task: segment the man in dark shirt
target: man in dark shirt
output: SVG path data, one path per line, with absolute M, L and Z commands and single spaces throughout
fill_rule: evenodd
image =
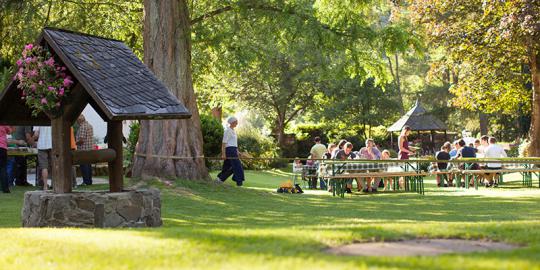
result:
M 458 151 L 457 157 L 458 159 L 467 158 L 476 158 L 476 149 L 472 147 L 466 146 L 465 140 L 461 139 L 458 143 L 460 148 Z M 463 163 L 465 164 L 460 164 L 459 168 L 462 170 L 478 170 L 479 168 L 478 163 Z M 472 176 L 471 179 L 471 183 L 469 184 L 472 184 Z
M 472 147 L 466 145 L 465 141 L 462 138 L 458 143 L 460 148 L 458 151 L 458 158 L 476 158 L 476 149 Z
M 334 159 L 343 160 L 351 159 L 355 159 L 356 155 L 352 152 L 353 147 L 352 143 L 348 142 L 344 145 L 343 149 L 339 150 L 334 157 Z M 352 193 L 352 179 L 349 180 L 351 181 L 347 181 L 346 188 L 346 192 L 348 193 Z
M 439 160 L 450 160 L 450 156 L 449 152 L 450 152 L 451 145 L 448 141 L 441 147 L 441 151 L 437 152 L 436 155 L 436 159 Z M 448 168 L 448 163 L 444 162 L 440 162 L 436 164 L 439 171 L 446 171 Z M 442 183 L 441 182 L 440 176 L 441 175 L 437 174 L 437 185 L 440 186 L 447 186 L 446 184 Z M 448 177 L 447 182 L 448 180 L 448 185 L 452 186 L 452 178 L 447 174 Z
M 347 142 L 342 149 L 337 152 L 334 158 L 335 159 L 343 160 L 350 159 L 355 159 L 356 157 L 356 156 L 352 151 L 353 146 L 352 143 L 348 142 Z

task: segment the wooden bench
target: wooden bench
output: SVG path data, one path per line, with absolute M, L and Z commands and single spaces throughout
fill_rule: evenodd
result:
M 522 185 L 526 187 L 532 187 L 532 175 L 534 174 L 539 177 L 539 188 L 540 186 L 540 168 L 517 168 L 513 169 L 498 169 L 468 170 L 462 170 L 458 172 L 461 174 L 468 175 L 472 175 L 473 177 L 475 189 L 478 189 L 478 176 L 484 174 L 500 174 L 500 180 L 502 183 L 502 175 L 510 173 L 521 173 L 523 178 L 522 179 Z M 470 186 L 466 183 L 466 187 Z M 467 179 L 467 182 L 470 180 L 471 179 Z
M 424 195 L 424 186 L 423 177 L 427 175 L 427 173 L 419 172 L 389 172 L 381 171 L 379 172 L 346 173 L 334 175 L 324 176 L 331 181 L 330 182 L 334 196 L 344 197 L 347 182 L 352 179 L 361 178 L 394 178 L 394 189 L 399 189 L 399 184 L 397 180 L 401 177 L 404 177 L 405 181 L 405 191 L 414 191 L 420 194 Z

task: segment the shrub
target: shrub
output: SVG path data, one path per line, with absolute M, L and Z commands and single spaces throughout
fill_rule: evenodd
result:
M 203 151 L 205 157 L 218 157 L 221 153 L 221 149 L 222 141 L 224 130 L 221 122 L 217 119 L 211 116 L 202 114 L 204 115 L 200 115 L 203 140 Z M 221 162 L 212 162 L 207 158 L 205 162 L 207 167 L 211 168 Z
M 140 125 L 139 121 L 134 121 L 129 125 L 130 130 L 126 146 L 127 153 L 126 153 L 124 162 L 127 163 L 127 166 L 131 166 L 132 164 L 136 145 L 138 141 L 140 129 Z
M 266 137 L 259 132 L 259 130 L 252 128 L 245 128 L 237 131 L 239 150 L 244 153 L 246 153 L 254 158 L 263 158 L 262 160 L 252 159 L 254 160 L 244 159 L 243 163 L 246 169 L 266 169 L 276 165 L 275 161 L 271 160 L 279 157 L 278 147 L 273 138 Z

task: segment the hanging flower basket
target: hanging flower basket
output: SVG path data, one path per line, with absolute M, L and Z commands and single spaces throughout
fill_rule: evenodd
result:
M 56 62 L 54 58 L 49 51 L 39 46 L 29 44 L 23 49 L 22 57 L 17 62 L 18 71 L 13 79 L 18 81 L 17 88 L 21 90 L 21 99 L 25 100 L 26 105 L 31 108 L 33 116 L 37 116 L 40 112 L 44 112 L 51 118 L 55 118 L 61 115 L 62 111 L 62 103 L 65 99 L 74 83 L 71 77 L 67 73 L 65 67 Z

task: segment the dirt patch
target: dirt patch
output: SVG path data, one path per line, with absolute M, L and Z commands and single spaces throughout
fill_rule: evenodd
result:
M 379 256 L 383 257 L 404 256 L 433 256 L 450 253 L 462 253 L 479 252 L 499 250 L 513 250 L 521 246 L 500 242 L 495 242 L 479 240 L 445 239 L 416 239 L 390 242 L 379 242 L 357 243 L 328 249 L 327 252 L 335 255 L 356 256 Z

